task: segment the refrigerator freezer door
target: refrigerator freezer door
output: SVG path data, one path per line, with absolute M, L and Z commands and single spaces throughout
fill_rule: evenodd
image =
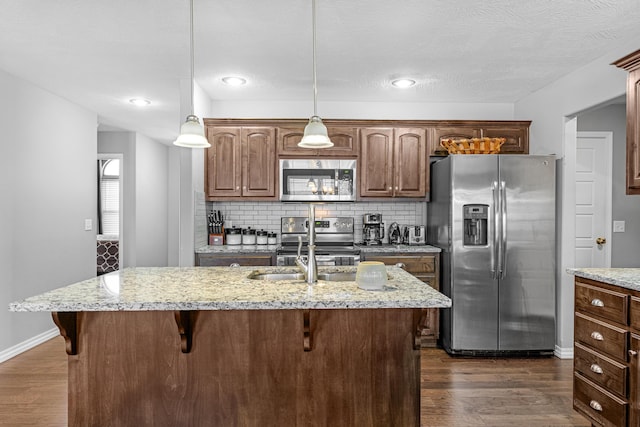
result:
M 498 179 L 498 156 L 480 155 L 451 155 L 451 189 L 452 193 L 451 206 L 451 294 L 452 301 L 450 341 L 451 350 L 496 350 L 498 346 L 498 281 L 494 278 L 490 268 L 496 257 L 494 243 L 496 236 L 495 224 L 494 187 Z M 465 206 L 486 206 L 488 210 L 487 215 L 487 245 L 464 245 L 464 218 Z
M 555 161 L 552 156 L 499 155 L 499 180 L 505 183 L 504 216 L 506 227 L 504 254 L 503 270 L 499 291 L 499 351 L 553 350 L 555 342 Z

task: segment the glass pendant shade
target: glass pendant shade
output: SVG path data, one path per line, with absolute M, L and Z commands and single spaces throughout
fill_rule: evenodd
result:
M 303 138 L 298 144 L 299 147 L 306 148 L 329 148 L 335 146 L 329 138 L 327 130 L 320 117 L 315 115 L 310 118 L 308 123 L 305 128 Z
M 198 117 L 194 115 L 189 115 L 183 125 L 182 123 L 180 134 L 174 142 L 174 145 L 182 147 L 193 148 L 207 148 L 211 146 L 204 134 L 204 128 L 200 123 Z

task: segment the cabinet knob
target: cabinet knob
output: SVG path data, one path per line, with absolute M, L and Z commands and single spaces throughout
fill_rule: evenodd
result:
M 600 237 L 599 236 L 596 240 L 597 245 L 601 245 L 606 244 L 606 238 Z
M 400 268 L 405 269 L 406 265 L 404 263 L 400 262 L 398 263 L 396 263 L 395 266 L 396 267 Z
M 391 185 L 389 188 L 388 186 L 388 190 L 391 191 L 392 189 Z
M 600 403 L 595 400 L 591 400 L 589 404 L 590 407 L 595 410 L 601 412 L 603 409 Z
M 628 353 L 630 357 L 633 357 L 637 355 L 637 351 L 633 350 L 628 350 Z
M 602 300 L 596 298 L 592 300 L 591 301 L 591 305 L 597 307 L 604 307 L 604 304 Z
M 593 372 L 597 374 L 602 374 L 603 372 L 602 368 L 598 365 L 597 364 L 593 364 L 590 366 L 590 370 Z
M 395 188 L 396 192 L 399 188 L 397 185 Z
M 238 263 L 232 263 L 231 262 L 230 267 L 235 267 L 233 268 L 237 267 L 240 267 L 240 264 Z
M 236 190 L 239 190 L 241 188 L 238 186 L 237 185 Z
M 604 339 L 603 335 L 600 333 L 595 331 L 590 334 L 591 338 L 598 341 L 603 341 Z

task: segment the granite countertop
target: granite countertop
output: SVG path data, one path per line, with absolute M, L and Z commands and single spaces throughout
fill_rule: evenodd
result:
M 363 253 L 406 253 L 410 252 L 419 253 L 437 253 L 441 252 L 441 249 L 437 247 L 429 245 L 425 245 L 387 244 L 380 245 L 375 245 L 369 246 L 361 245 L 357 245 Z
M 590 279 L 625 288 L 640 291 L 640 268 L 572 268 L 567 270 L 567 272 L 579 277 Z
M 358 288 L 355 282 L 320 281 L 311 287 L 301 280 L 283 280 L 273 281 L 247 279 L 250 273 L 257 270 L 267 272 L 299 272 L 295 267 L 149 267 L 145 268 L 128 268 L 50 291 L 9 305 L 10 311 L 140 311 L 163 310 L 236 310 L 259 309 L 335 309 L 358 308 L 412 308 L 451 307 L 451 300 L 400 268 L 386 267 L 389 278 L 384 289 L 380 291 L 368 291 Z M 320 267 L 318 272 L 339 271 L 344 272 L 355 271 L 355 267 Z
M 258 253 L 275 252 L 281 245 L 219 245 L 217 246 L 207 245 L 196 249 L 196 253 L 205 254 L 247 254 Z M 404 253 L 408 252 L 421 253 L 439 253 L 442 249 L 428 245 L 400 245 L 384 244 L 375 246 L 355 245 L 356 248 L 360 249 L 362 253 Z

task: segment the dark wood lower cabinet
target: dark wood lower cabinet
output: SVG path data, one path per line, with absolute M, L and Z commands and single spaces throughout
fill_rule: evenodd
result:
M 68 422 L 70 426 L 295 426 L 418 426 L 420 417 L 420 351 L 414 348 L 414 336 L 421 309 L 346 309 L 342 310 L 275 310 L 88 312 L 73 313 L 75 352 L 68 356 Z M 190 335 L 189 346 L 184 347 L 181 333 Z M 63 315 L 59 326 L 70 324 Z
M 640 365 L 638 359 L 640 351 L 640 292 L 592 280 L 577 277 L 575 281 L 574 356 L 574 377 L 573 408 L 583 415 L 595 426 L 640 426 L 639 386 Z

